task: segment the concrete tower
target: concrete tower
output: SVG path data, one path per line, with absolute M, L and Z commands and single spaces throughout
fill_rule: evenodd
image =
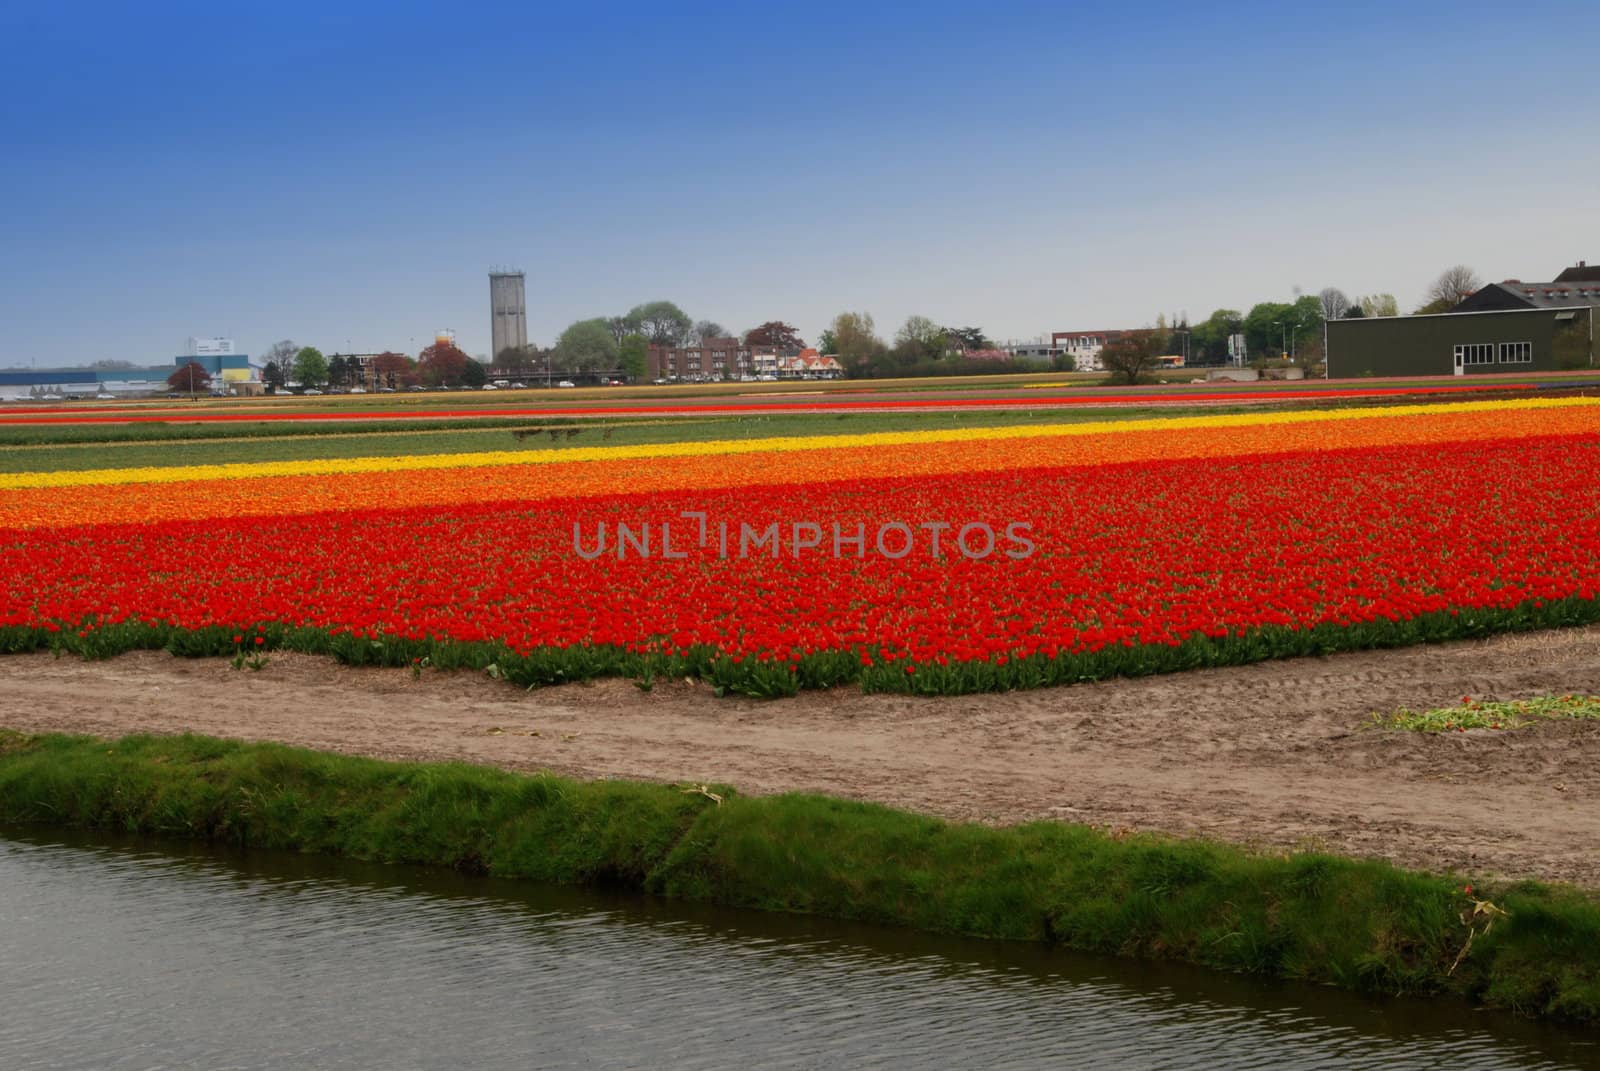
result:
M 489 274 L 491 306 L 492 347 L 489 355 L 492 362 L 505 348 L 526 346 L 527 340 L 525 293 L 525 278 L 523 272 L 510 270 L 492 270 Z

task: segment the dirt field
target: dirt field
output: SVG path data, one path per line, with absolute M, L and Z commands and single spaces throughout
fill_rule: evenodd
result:
M 870 800 L 953 818 L 997 822 L 1055 818 L 1110 827 L 1198 834 L 1265 848 L 1311 847 L 1478 875 L 1531 876 L 1600 886 L 1600 724 L 1552 724 L 1510 732 L 1480 731 L 1434 736 L 1364 730 L 1369 712 L 1454 704 L 1467 695 L 1486 699 L 1600 691 L 1600 627 L 1390 652 L 1361 653 L 1044 691 L 931 700 L 837 692 L 769 703 L 715 699 L 706 687 L 679 682 L 644 693 L 625 680 L 529 692 L 481 677 L 339 667 L 329 660 L 278 653 L 261 672 L 234 671 L 225 660 L 189 661 L 146 652 L 99 664 L 39 655 L 0 657 L 0 727 L 102 734 L 193 731 L 390 758 L 460 760 L 585 777 L 728 783 L 752 793 L 804 790 Z

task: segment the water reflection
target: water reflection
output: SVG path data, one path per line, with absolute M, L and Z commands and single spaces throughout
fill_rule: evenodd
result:
M 1367 1001 L 1324 989 L 1279 986 L 1174 967 L 1081 957 L 1035 947 L 933 938 L 912 933 L 281 854 L 154 850 L 128 842 L 14 835 L 0 842 L 0 1065 L 21 1068 L 285 1067 L 326 1068 L 808 1067 L 1357 1068 L 1535 1068 L 1600 1066 L 1600 1048 L 1582 1034 L 1469 1013 L 1447 1003 Z

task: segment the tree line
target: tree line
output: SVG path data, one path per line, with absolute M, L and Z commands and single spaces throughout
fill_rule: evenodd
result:
M 545 349 L 535 346 L 509 347 L 494 356 L 493 370 L 518 375 L 548 374 L 589 375 L 616 372 L 638 381 L 648 375 L 648 353 L 651 345 L 672 348 L 706 343 L 715 339 L 734 338 L 747 347 L 772 346 L 782 351 L 797 351 L 806 345 L 794 326 L 779 320 L 767 321 L 736 336 L 716 321 L 693 319 L 676 304 L 665 299 L 638 304 L 625 314 L 577 320 L 564 329 L 552 347 Z
M 292 340 L 281 340 L 266 350 L 262 379 L 270 393 L 281 390 L 291 381 L 303 389 L 340 388 L 383 388 L 402 389 L 413 386 L 481 388 L 490 379 L 489 370 L 451 342 L 441 341 L 424 348 L 416 358 L 393 351 L 386 351 L 372 358 L 370 368 L 358 357 L 335 354 L 331 359 L 313 346 L 297 346 Z
M 770 320 L 735 336 L 714 320 L 694 320 L 671 300 L 641 302 L 624 314 L 583 319 L 570 324 L 551 347 L 509 347 L 496 354 L 488 368 L 448 342 L 435 342 L 414 358 L 390 350 L 372 361 L 375 385 L 399 388 L 413 386 L 480 387 L 491 378 L 617 373 L 638 381 L 647 376 L 649 346 L 680 347 L 736 336 L 744 347 L 772 347 L 783 353 L 804 349 L 805 341 L 787 321 Z M 1387 292 L 1353 297 L 1331 286 L 1314 295 L 1297 293 L 1291 302 L 1260 302 L 1245 311 L 1223 308 L 1192 325 L 1185 316 L 1158 316 L 1155 326 L 1124 332 L 1122 344 L 1102 350 L 1102 363 L 1124 374 L 1131 364 L 1134 378 L 1155 367 L 1162 356 L 1184 354 L 1189 364 L 1216 365 L 1230 360 L 1230 340 L 1241 335 L 1251 360 L 1282 355 L 1309 365 L 1322 359 L 1322 326 L 1328 319 L 1399 316 L 1397 299 Z M 847 310 L 836 315 L 816 341 L 819 352 L 837 356 L 851 378 L 965 374 L 1014 370 L 981 327 L 945 327 L 925 315 L 911 315 L 888 341 L 879 336 L 871 313 Z M 362 362 L 283 340 L 267 349 L 263 379 L 275 391 L 291 380 L 306 388 L 367 386 Z M 1471 268 L 1456 264 L 1435 278 L 1416 314 L 1446 312 L 1484 284 Z M 211 381 L 196 364 L 168 381 L 207 390 Z M 1059 355 L 1053 362 L 1057 370 L 1074 370 L 1071 355 Z

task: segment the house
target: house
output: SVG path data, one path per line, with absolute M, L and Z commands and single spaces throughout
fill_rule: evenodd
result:
M 1052 345 L 1063 355 L 1073 357 L 1075 369 L 1081 371 L 1102 371 L 1100 355 L 1105 345 L 1118 340 L 1128 333 L 1124 330 L 1108 330 L 1054 332 L 1051 337 Z
M 820 355 L 814 348 L 803 348 L 797 355 L 778 357 L 776 374 L 783 378 L 835 379 L 843 377 L 843 368 L 837 357 L 830 355 Z
M 1600 273 L 1581 262 L 1549 282 L 1525 282 L 1513 279 L 1484 286 L 1443 314 L 1332 320 L 1325 326 L 1329 377 L 1464 375 L 1531 372 L 1595 366 L 1594 312 L 1600 298 Z

